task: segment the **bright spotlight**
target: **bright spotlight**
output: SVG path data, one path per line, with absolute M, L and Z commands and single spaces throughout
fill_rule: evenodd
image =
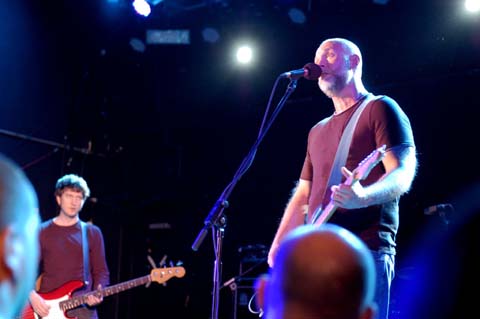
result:
M 242 64 L 247 64 L 251 62 L 253 56 L 253 52 L 251 48 L 248 46 L 242 46 L 238 48 L 236 55 L 237 61 Z
M 147 1 L 143 0 L 134 0 L 132 4 L 132 5 L 137 13 L 143 16 L 147 17 L 151 13 L 151 9 L 150 5 Z
M 470 12 L 475 13 L 480 11 L 480 0 L 466 0 L 465 2 L 465 6 L 466 10 Z

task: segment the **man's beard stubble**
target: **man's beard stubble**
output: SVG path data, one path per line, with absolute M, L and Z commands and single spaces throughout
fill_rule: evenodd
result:
M 333 78 L 333 82 L 322 82 L 319 86 L 320 90 L 328 97 L 331 98 L 335 96 L 345 88 L 346 84 L 346 77 L 341 75 L 337 75 L 329 74 L 334 77 Z

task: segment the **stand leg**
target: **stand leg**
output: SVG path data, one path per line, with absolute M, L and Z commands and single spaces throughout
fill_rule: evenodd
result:
M 213 281 L 212 304 L 212 314 L 211 319 L 218 319 L 219 307 L 220 286 L 222 270 L 222 263 L 221 259 L 222 251 L 222 244 L 224 233 L 224 227 L 216 227 L 214 242 L 215 244 L 215 257 L 214 268 Z

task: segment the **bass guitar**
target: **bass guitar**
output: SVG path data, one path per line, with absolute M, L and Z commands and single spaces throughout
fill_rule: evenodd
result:
M 19 319 L 76 319 L 66 315 L 67 311 L 86 304 L 88 295 L 94 295 L 100 297 L 107 297 L 130 289 L 144 284 L 148 284 L 152 282 L 164 283 L 173 277 L 182 278 L 185 274 L 185 268 L 180 267 L 157 268 L 153 269 L 149 275 L 144 276 L 121 283 L 97 290 L 92 291 L 82 295 L 72 296 L 73 292 L 84 286 L 84 283 L 79 280 L 70 281 L 58 288 L 48 293 L 39 293 L 40 296 L 45 299 L 46 303 L 50 305 L 49 314 L 45 317 L 41 317 L 36 314 L 30 304 L 26 306 Z

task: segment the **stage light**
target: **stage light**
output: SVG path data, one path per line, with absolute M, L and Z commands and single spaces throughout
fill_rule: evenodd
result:
M 216 43 L 220 39 L 220 35 L 218 31 L 215 28 L 207 27 L 202 30 L 202 36 L 204 41 L 210 43 Z
M 303 11 L 297 8 L 292 8 L 288 11 L 288 15 L 292 22 L 296 23 L 297 24 L 304 24 L 306 21 L 306 16 Z
M 146 48 L 146 46 L 143 41 L 137 38 L 131 38 L 129 42 L 130 45 L 134 51 L 141 52 L 141 53 L 145 52 Z
M 159 30 L 151 29 L 146 31 L 146 40 L 147 44 L 190 44 L 190 30 Z
M 466 0 L 465 3 L 465 7 L 467 11 L 474 13 L 476 13 L 480 11 L 480 0 Z
M 135 10 L 138 14 L 146 17 L 150 15 L 151 11 L 151 9 L 150 5 L 147 1 L 143 0 L 134 0 L 132 4 Z
M 241 64 L 249 64 L 252 60 L 253 56 L 253 52 L 250 46 L 242 46 L 238 48 L 236 54 L 237 61 Z
M 389 0 L 373 0 L 373 3 L 381 5 L 385 5 L 388 4 Z

